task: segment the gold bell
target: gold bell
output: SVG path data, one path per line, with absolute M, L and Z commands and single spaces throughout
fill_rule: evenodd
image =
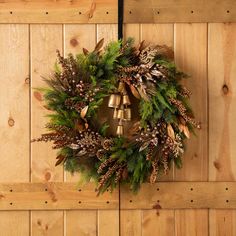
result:
M 117 127 L 117 132 L 116 132 L 118 136 L 124 135 L 123 134 L 124 132 L 124 128 L 122 124 L 119 124 Z
M 123 119 L 127 121 L 130 121 L 131 119 L 131 109 L 129 108 L 125 108 L 124 111 L 124 118 Z
M 125 85 L 124 82 L 120 82 L 118 86 L 118 90 L 120 93 L 124 93 L 125 89 Z
M 124 109 L 122 108 L 118 110 L 117 118 L 122 120 L 123 118 L 124 120 Z
M 118 119 L 118 111 L 116 107 L 114 110 L 113 117 L 113 119 Z
M 121 98 L 122 97 L 118 94 L 111 94 L 109 98 L 108 107 L 114 108 L 118 108 L 120 104 Z
M 123 104 L 126 105 L 130 105 L 131 104 L 130 101 L 129 96 L 126 94 L 124 94 L 123 97 Z

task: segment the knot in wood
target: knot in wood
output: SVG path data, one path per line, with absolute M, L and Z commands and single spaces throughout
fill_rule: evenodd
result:
M 223 94 L 226 95 L 229 93 L 229 88 L 225 83 L 222 87 Z
M 9 118 L 8 121 L 8 125 L 11 127 L 13 127 L 15 123 L 14 119 L 13 118 Z

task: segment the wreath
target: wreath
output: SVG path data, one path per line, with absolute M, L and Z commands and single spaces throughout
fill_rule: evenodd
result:
M 44 93 L 45 107 L 52 112 L 48 113 L 49 121 L 46 125 L 48 132 L 31 141 L 53 141 L 53 149 L 59 149 L 56 165 L 63 164 L 66 170 L 72 173 L 79 172 L 83 174 L 85 180 L 95 179 L 98 193 L 102 193 L 107 190 L 112 190 L 120 183 L 128 183 L 133 191 L 137 191 L 143 182 L 155 183 L 160 175 L 167 174 L 173 162 L 179 169 L 182 165 L 181 157 L 184 152 L 184 141 L 195 128 L 200 128 L 200 124 L 194 120 L 193 113 L 188 103 L 190 91 L 179 82 L 187 75 L 177 70 L 173 62 L 173 51 L 166 46 L 152 45 L 146 45 L 144 41 L 135 47 L 132 37 L 126 41 L 115 41 L 110 43 L 102 50 L 104 40 L 99 41 L 92 53 L 83 48 L 83 53 L 74 56 L 70 54 L 65 58 L 57 51 L 58 59 L 53 72 L 50 78 L 44 79 L 49 87 L 39 89 Z

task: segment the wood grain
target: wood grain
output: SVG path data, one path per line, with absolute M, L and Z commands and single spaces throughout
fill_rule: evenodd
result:
M 65 57 L 69 53 L 78 54 L 76 53 L 81 53 L 83 48 L 91 50 L 95 47 L 96 41 L 96 26 L 93 24 L 87 25 L 89 24 L 80 24 L 82 25 L 74 24 L 65 24 L 64 27 L 64 51 Z M 75 232 L 80 235 L 96 235 L 97 231 L 97 211 L 96 210 L 92 211 L 65 211 L 65 222 L 66 220 L 65 229 L 66 235 L 71 235 L 71 236 L 76 234 Z M 65 175 L 65 180 L 70 182 L 75 181 L 79 182 L 80 178 L 80 174 L 76 173 L 72 175 L 66 172 Z M 81 201 L 82 203 L 82 198 L 81 200 L 79 196 L 78 202 Z M 96 188 L 93 186 L 93 190 Z M 82 204 L 84 206 L 84 200 Z
M 183 159 L 183 168 L 180 170 L 175 170 L 174 181 L 208 181 L 208 104 L 207 100 L 208 98 L 207 91 L 208 93 L 207 70 L 207 24 L 175 24 L 175 61 L 178 68 L 190 76 L 184 84 L 192 91 L 190 102 L 197 120 L 201 122 L 201 130 L 196 132 L 196 136 L 192 135 L 190 140 L 187 140 L 186 145 L 186 150 Z M 197 223 L 201 221 L 208 223 L 208 211 L 206 210 L 201 211 L 195 210 L 185 212 L 185 210 L 175 211 L 175 224 L 179 234 L 185 236 L 191 235 L 192 228 L 201 235 L 201 231 L 207 234 L 208 225 Z M 195 199 L 190 199 L 189 202 L 194 203 Z M 189 222 L 184 225 L 180 222 Z M 187 227 L 190 223 L 191 228 Z M 200 204 L 197 200 L 196 204 Z M 227 201 L 222 199 L 222 202 Z M 182 225 L 184 227 L 178 227 Z
M 128 188 L 121 188 L 121 209 L 173 209 L 206 208 L 221 208 L 221 209 L 233 207 L 235 199 L 234 192 L 235 191 L 234 187 L 235 183 L 233 182 L 192 182 L 161 182 L 153 185 L 149 184 L 143 184 L 138 194 L 134 195 Z
M 196 210 L 188 209 L 190 210 L 186 210 L 176 211 L 175 214 L 176 221 L 175 224 L 175 231 L 176 235 L 183 236 L 195 235 L 204 236 L 208 236 L 208 211 L 204 210 Z M 205 220 L 200 220 L 200 219 L 204 219 Z
M 188 182 L 168 182 L 160 182 L 156 184 L 144 184 L 136 195 L 126 186 L 121 188 L 120 205 L 123 210 L 133 209 L 180 209 L 205 209 L 209 208 L 216 209 L 232 209 L 236 208 L 236 182 Z M 118 189 L 112 193 L 107 192 L 98 197 L 92 182 L 83 187 L 76 187 L 76 182 L 51 182 L 49 183 L 1 183 L 0 186 L 0 210 L 18 210 L 37 209 L 42 210 L 59 209 L 119 209 L 118 193 Z
M 43 0 L 45 1 L 35 0 L 28 1 L 18 0 L 8 0 L 0 3 L 0 23 L 117 23 L 118 17 L 118 5 L 116 0 L 97 0 L 93 1 L 83 0 L 75 0 L 71 1 L 65 0 L 57 1 Z M 124 3 L 124 23 L 162 23 L 185 22 L 236 22 L 236 7 L 234 0 L 225 0 L 223 1 L 213 0 L 206 2 L 202 0 L 181 0 L 177 1 L 173 0 L 168 0 L 164 1 L 158 0 L 126 0 Z
M 235 155 L 236 133 L 234 124 L 236 116 L 235 108 L 236 100 L 234 91 L 236 86 L 235 80 L 236 70 L 236 45 L 235 41 L 236 35 L 236 24 L 209 24 L 209 47 L 208 51 L 209 55 L 208 63 L 209 77 L 209 179 L 219 181 L 235 181 L 236 173 L 236 166 Z M 210 210 L 210 235 L 227 235 L 231 236 L 235 235 L 236 230 L 235 227 L 235 210 L 228 211 Z
M 207 129 L 208 131 L 207 104 L 207 24 L 175 24 L 175 61 L 178 68 L 190 76 L 184 83 L 192 92 L 190 103 L 194 112 L 196 120 L 201 121 L 201 130 L 196 132 L 196 136 L 192 135 L 190 140 L 187 140 L 186 147 L 186 151 L 183 158 L 183 168 L 175 171 L 175 180 L 182 181 L 202 181 L 208 179 L 208 136 Z
M 120 232 L 121 236 L 127 236 L 131 235 L 140 236 L 142 235 L 142 212 L 140 209 L 136 210 L 127 210 L 121 209 L 120 212 L 121 215 L 120 220 Z M 122 197 L 121 200 L 122 202 Z
M 98 236 L 105 236 L 107 235 L 112 236 L 116 236 L 120 234 L 119 209 L 118 209 L 107 212 L 107 211 L 102 210 L 98 211 L 98 222 L 97 220 L 98 226 Z M 97 32 L 96 39 L 97 43 L 100 39 L 104 38 L 104 46 L 111 41 L 116 40 L 117 40 L 118 36 L 117 28 L 117 24 L 98 24 L 97 27 Z M 119 201 L 119 195 L 117 195 L 117 201 Z M 109 220 L 107 220 L 106 216 L 108 216 L 109 214 Z M 104 228 L 104 225 L 107 225 L 107 228 Z M 117 191 L 119 191 L 119 187 L 118 186 Z
M 0 118 L 0 137 L 1 141 L 0 148 L 0 182 L 11 182 L 29 181 L 29 152 L 30 148 L 29 139 L 29 126 L 30 122 L 29 115 L 29 49 L 29 25 L 9 25 L 0 25 L 0 48 L 1 52 L 0 61 L 0 80 L 1 84 L 0 89 L 0 109 L 1 113 Z M 29 212 L 25 211 L 11 212 L 0 212 L 0 223 L 1 235 L 4 231 L 4 235 L 11 236 L 17 235 L 24 236 L 29 234 Z
M 99 210 L 98 213 L 98 235 L 101 236 L 119 236 L 119 223 L 120 225 L 119 218 L 119 209 L 115 210 Z
M 72 1 L 64 0 L 53 2 L 55 1 L 46 0 L 42 1 L 38 0 L 30 1 L 17 0 L 15 1 L 5 1 L 0 3 L 0 23 L 15 23 L 13 22 L 22 23 L 85 23 L 113 23 L 117 22 L 117 2 L 113 0 L 98 0 L 94 1 L 90 0 L 74 0 Z
M 47 77 L 52 70 L 56 59 L 56 49 L 62 50 L 62 25 L 30 25 L 31 37 L 30 35 L 31 43 L 31 76 L 32 80 L 31 103 L 31 134 L 32 138 L 36 138 L 46 131 L 43 127 L 48 120 L 44 117 L 49 112 L 44 108 L 44 104 L 42 94 L 34 89 L 35 88 L 46 86 L 42 78 L 42 77 Z M 31 162 L 32 162 L 31 169 L 32 182 L 43 182 L 47 183 L 53 181 L 63 181 L 63 171 L 62 167 L 55 167 L 55 162 L 56 152 L 52 150 L 50 143 L 32 143 Z M 35 222 L 41 221 L 45 225 L 50 225 L 50 235 L 63 235 L 63 211 L 58 211 L 56 212 L 32 212 L 32 235 L 42 235 L 42 229 L 45 235 L 49 229 L 45 228 Z
M 73 236 L 77 235 L 82 236 L 96 236 L 97 234 L 97 211 L 80 210 L 78 215 L 78 211 L 76 211 L 70 210 L 69 213 L 70 213 L 68 217 L 68 215 L 66 215 L 65 234 L 67 236 Z
M 142 235 L 147 236 L 152 234 L 152 232 L 157 232 L 158 235 L 168 236 L 174 234 L 174 211 L 164 210 L 159 210 L 158 215 L 156 210 L 142 210 Z M 174 24 L 141 24 L 140 30 L 141 40 L 145 40 L 148 43 L 153 44 L 166 45 L 173 49 L 174 43 Z M 167 175 L 162 176 L 158 181 L 172 181 L 173 177 L 174 169 L 172 168 Z
M 148 236 L 154 233 L 157 235 L 163 235 L 170 236 L 174 235 L 174 219 L 175 221 L 174 215 L 174 211 L 172 210 L 146 210 L 142 212 L 142 235 L 144 236 Z
M 44 210 L 79 209 L 118 209 L 119 204 L 118 201 L 118 189 L 112 193 L 107 192 L 102 195 L 98 197 L 94 187 L 93 183 L 88 184 L 85 186 L 76 187 L 76 182 L 48 182 L 46 183 L 18 183 L 0 184 L 0 210 L 11 210 L 18 209 L 16 210 L 24 209 L 41 210 L 46 209 Z M 48 216 L 50 212 L 43 212 Z M 36 215 L 37 215 L 37 212 L 32 212 Z M 60 211 L 57 211 L 59 216 Z M 38 219 L 44 221 L 44 219 Z
M 125 0 L 124 23 L 156 23 L 197 22 L 235 22 L 236 18 L 236 5 L 235 1 L 231 0 L 227 0 L 221 1 L 213 0 L 206 2 L 202 0 L 177 0 L 168 0 L 164 1 L 158 0 L 128 0 L 126 2 Z
M 127 236 L 132 235 L 141 236 L 142 234 L 142 211 L 141 209 L 133 210 L 128 210 L 120 209 L 120 235 L 123 236 Z M 141 27 L 140 24 L 125 24 L 124 29 L 124 39 L 128 39 L 128 37 L 134 37 L 135 41 L 135 45 L 139 45 L 141 38 L 141 30 L 140 32 Z M 120 206 L 122 203 L 123 199 L 121 196 L 120 201 Z

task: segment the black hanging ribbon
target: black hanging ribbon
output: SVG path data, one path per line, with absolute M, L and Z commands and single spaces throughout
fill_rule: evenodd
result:
M 118 0 L 118 37 L 119 41 L 121 39 L 122 41 L 123 37 L 123 18 L 124 4 L 124 0 Z

